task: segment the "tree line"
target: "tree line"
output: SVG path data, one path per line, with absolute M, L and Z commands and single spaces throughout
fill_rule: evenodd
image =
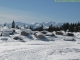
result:
M 80 32 L 80 22 L 76 23 L 63 23 L 60 27 L 56 26 L 54 26 L 51 24 L 48 29 L 44 29 L 42 24 L 40 27 L 34 29 L 31 25 L 30 28 L 30 29 L 36 31 L 41 31 L 46 30 L 50 32 L 57 31 L 61 31 L 62 30 L 66 32 L 66 31 L 71 32 Z
M 71 32 L 80 32 L 80 22 L 76 23 L 63 23 L 60 27 L 56 26 L 53 26 L 52 24 L 48 27 L 50 28 L 44 29 L 43 25 L 41 25 L 41 26 L 37 28 L 33 28 L 33 26 L 31 26 L 28 28 L 32 30 L 35 31 L 41 31 L 45 30 L 50 32 L 57 31 L 61 31 L 62 30 L 66 32 L 66 31 Z M 15 25 L 15 21 L 13 20 L 11 28 L 15 28 L 19 29 L 21 28 L 17 25 Z M 29 27 L 25 27 L 25 26 L 24 24 L 24 28 L 27 28 Z M 3 25 L 6 26 L 6 24 Z

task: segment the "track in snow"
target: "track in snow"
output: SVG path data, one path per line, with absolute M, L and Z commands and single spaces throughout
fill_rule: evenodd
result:
M 63 42 L 59 43 L 61 42 L 57 43 L 59 42 L 54 42 L 49 43 L 51 42 L 46 42 L 50 44 L 45 44 L 43 45 L 44 44 L 40 45 L 36 45 L 36 42 L 34 45 L 33 43 L 27 44 L 22 45 L 24 46 L 20 46 L 18 45 L 17 47 L 13 45 L 11 47 L 14 47 L 11 49 L 3 49 L 5 50 L 1 52 L 0 55 L 0 60 L 51 60 L 56 59 L 54 60 L 61 59 L 65 59 L 63 60 L 68 59 L 80 59 L 80 49 L 77 47 L 80 45 L 74 45 L 76 44 L 72 45 L 68 44 L 70 45 L 66 44 L 69 42 Z M 73 43 L 75 42 L 70 42 Z M 51 44 L 52 43 L 53 43 L 54 44 Z M 7 46 L 9 47 L 11 46 Z

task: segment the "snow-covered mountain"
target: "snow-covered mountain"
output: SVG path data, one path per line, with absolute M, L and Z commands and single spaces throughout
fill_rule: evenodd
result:
M 15 24 L 21 27 L 25 25 L 29 28 L 31 25 L 33 28 L 37 28 L 41 26 L 42 24 L 44 28 L 48 28 L 52 23 L 52 26 L 58 26 L 58 27 L 62 25 L 64 23 L 58 23 L 51 21 L 49 22 L 45 21 L 47 22 L 38 23 L 40 22 L 30 23 L 25 23 L 19 22 L 15 22 Z M 11 26 L 11 23 L 6 23 L 6 25 Z
M 27 23 L 27 26 L 33 26 L 33 28 L 36 28 L 41 26 L 42 24 L 44 28 L 48 28 L 52 23 L 52 26 L 58 26 L 58 27 L 62 25 L 62 23 L 58 23 L 54 22 L 50 21 L 52 22 L 46 22 L 48 21 L 40 23 L 36 22 L 28 25 Z
M 32 23 L 30 24 L 29 22 L 29 24 L 18 22 L 15 23 L 20 26 L 22 25 L 23 27 L 24 24 L 28 27 L 32 26 L 33 28 L 37 28 L 41 26 L 42 24 L 44 28 L 48 28 L 52 23 L 52 26 L 56 26 L 60 27 L 63 23 L 57 23 L 52 21 L 50 22 L 45 21 L 47 22 L 37 23 L 39 22 Z

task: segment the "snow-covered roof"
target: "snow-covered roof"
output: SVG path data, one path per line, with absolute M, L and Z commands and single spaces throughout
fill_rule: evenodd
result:
M 66 41 L 74 41 L 75 40 L 74 37 L 67 37 L 63 39 Z
M 32 33 L 31 29 L 22 29 L 22 31 L 25 31 L 27 33 Z
M 2 33 L 5 37 L 6 36 L 13 32 L 13 29 L 9 29 L 6 27 L 2 29 Z
M 5 26 L 4 25 L 3 29 L 9 29 L 9 27 Z
M 1 27 L 1 31 L 5 31 L 11 29 L 9 27 L 5 26 L 2 28 Z
M 38 35 L 44 35 L 40 32 L 37 32 L 39 33 L 35 33 Z

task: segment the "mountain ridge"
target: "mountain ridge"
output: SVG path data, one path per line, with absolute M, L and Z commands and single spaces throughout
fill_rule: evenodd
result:
M 40 22 L 42 23 L 37 22 L 33 23 L 27 23 L 19 22 L 15 22 L 15 25 L 18 25 L 19 27 L 23 27 L 24 25 L 29 28 L 31 25 L 33 28 L 37 28 L 41 26 L 42 24 L 44 28 L 47 28 L 51 25 L 57 27 L 58 26 L 59 27 L 64 23 L 57 23 L 52 21 L 48 22 L 47 21 L 45 22 Z M 11 26 L 11 23 L 6 23 L 7 26 Z M 1 25 L 3 26 L 5 24 L 0 24 Z

